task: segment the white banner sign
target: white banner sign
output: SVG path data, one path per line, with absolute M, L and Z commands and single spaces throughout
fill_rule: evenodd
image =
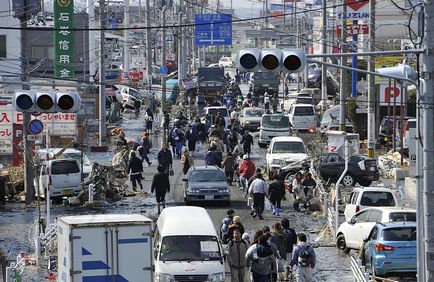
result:
M 400 86 L 394 87 L 392 83 L 391 87 L 390 88 L 388 84 L 380 84 L 379 90 L 380 100 L 380 106 L 394 105 L 395 97 L 396 97 L 396 103 L 399 107 L 401 99 L 400 94 L 401 96 L 401 91 Z
M 368 20 L 370 16 L 369 9 L 369 1 L 351 0 L 344 0 L 344 4 L 345 3 L 347 7 L 347 11 L 345 15 L 343 14 L 343 10 L 342 5 L 340 5 L 336 8 L 337 12 L 337 19 L 340 20 L 344 19 L 351 20 Z

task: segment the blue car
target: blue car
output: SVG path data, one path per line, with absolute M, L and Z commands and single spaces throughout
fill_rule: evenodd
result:
M 364 243 L 363 249 L 364 253 L 364 260 L 366 268 L 374 275 L 387 275 L 390 273 L 402 272 L 406 273 L 417 272 L 417 266 L 416 227 L 416 222 L 390 222 L 388 223 L 377 223 L 373 228 Z

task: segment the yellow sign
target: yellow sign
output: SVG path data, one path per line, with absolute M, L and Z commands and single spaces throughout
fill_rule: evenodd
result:
M 404 57 L 402 56 L 390 56 L 388 57 L 383 56 L 379 57 L 375 57 L 375 68 L 387 67 L 391 67 L 396 65 L 401 64 L 404 59 Z

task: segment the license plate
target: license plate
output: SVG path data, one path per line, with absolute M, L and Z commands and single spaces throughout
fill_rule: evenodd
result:
M 205 200 L 213 200 L 214 199 L 214 195 L 205 195 Z
M 271 85 L 267 84 L 263 84 L 263 87 L 269 87 Z
M 73 189 L 65 189 L 62 191 L 63 195 L 68 196 L 74 195 L 73 194 Z
M 370 167 L 370 171 L 375 171 L 375 167 Z

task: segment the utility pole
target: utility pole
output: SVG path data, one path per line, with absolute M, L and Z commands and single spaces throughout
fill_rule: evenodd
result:
M 339 89 L 340 96 L 340 101 L 339 106 L 340 104 L 339 123 L 339 131 L 345 131 L 346 127 L 346 93 L 347 71 L 344 69 L 340 69 L 340 91 Z M 346 40 L 347 38 L 347 28 L 345 16 L 347 13 L 347 5 L 342 5 L 342 11 L 341 36 L 341 52 L 346 54 L 347 50 Z M 343 56 L 341 59 L 341 65 L 347 66 L 347 59 Z
M 184 41 L 184 29 L 186 29 L 182 27 L 183 21 L 183 2 L 184 1 L 180 0 L 179 9 L 179 24 L 180 26 L 178 30 L 178 78 L 179 82 L 182 80 L 183 76 L 183 71 L 185 62 L 183 59 L 183 50 L 185 42 Z
M 375 82 L 375 77 L 372 75 L 368 75 L 368 126 L 367 130 L 368 144 L 368 157 L 374 158 L 375 144 Z M 375 47 L 375 12 L 376 0 L 370 0 L 369 3 L 370 16 L 369 25 L 369 41 L 368 39 L 369 52 L 374 52 Z M 368 71 L 375 72 L 375 56 L 369 56 L 368 67 Z
M 31 114 L 27 112 L 23 112 L 23 135 L 24 157 L 24 166 L 25 186 L 24 184 L 25 192 L 25 202 L 26 206 L 31 205 L 34 197 L 34 186 L 33 182 L 34 176 L 33 160 L 32 143 L 29 139 L 30 136 L 27 124 L 28 125 L 31 119 Z M 18 18 L 20 22 L 21 34 L 21 73 L 22 71 L 21 80 L 23 82 L 28 82 L 28 78 L 27 74 L 29 55 L 28 57 L 27 42 L 27 16 L 26 12 L 23 16 Z M 23 84 L 22 87 L 23 90 L 29 90 L 30 88 L 28 84 Z
M 99 145 L 102 146 L 106 136 L 106 125 L 105 104 L 105 100 L 106 96 L 105 89 L 105 33 L 104 29 L 106 28 L 106 13 L 105 0 L 99 0 L 100 8 L 100 49 L 99 72 L 99 84 L 100 82 L 99 91 Z
M 423 123 L 423 128 L 422 132 L 423 140 L 423 171 L 418 171 L 417 177 L 423 177 L 423 190 L 424 222 L 424 236 L 423 240 L 425 248 L 424 253 L 417 255 L 425 257 L 425 281 L 434 281 L 434 225 L 433 221 L 434 215 L 434 187 L 432 184 L 434 177 L 434 132 L 433 128 L 434 120 L 434 51 L 434 2 L 425 0 L 423 6 L 425 10 L 424 19 L 424 40 L 423 45 L 425 52 L 421 54 L 422 64 L 422 71 L 421 75 L 422 81 L 422 97 L 417 98 L 421 100 Z M 418 154 L 417 158 L 421 157 Z
M 96 60 L 95 51 L 96 47 L 95 40 L 95 31 L 88 31 L 89 49 L 89 57 L 88 55 L 89 61 L 89 75 L 90 73 L 89 81 L 91 82 L 95 81 L 92 79 L 96 72 Z M 91 29 L 95 28 L 95 10 L 94 5 L 95 1 L 92 0 L 88 0 L 88 9 L 87 7 L 88 16 L 89 28 Z
M 151 17 L 150 4 L 150 0 L 146 0 L 146 26 L 148 27 L 146 31 L 146 51 L 147 61 L 146 59 L 147 65 L 147 87 L 148 95 L 151 95 L 151 100 L 150 107 L 151 111 L 153 111 L 154 105 L 153 106 L 154 100 L 154 95 L 152 91 L 152 59 L 151 36 Z
M 323 23 L 322 32 L 322 54 L 326 54 L 327 52 L 326 40 L 327 38 L 327 16 L 326 12 L 327 6 L 326 7 L 326 2 L 328 1 L 324 0 L 322 2 L 322 25 Z M 322 72 L 321 83 L 322 93 L 321 98 L 323 103 L 322 106 L 322 112 L 325 112 L 327 108 L 326 102 L 328 97 L 327 94 L 327 68 L 323 63 L 322 68 Z M 327 57 L 323 57 L 321 61 L 326 62 L 327 61 Z
M 130 61 L 129 44 L 130 38 L 129 40 L 130 34 L 129 30 L 125 29 L 124 32 L 124 65 L 123 69 L 124 73 L 124 77 L 128 76 L 129 71 L 130 67 L 129 65 Z M 130 25 L 129 14 L 130 14 L 129 7 L 129 0 L 124 0 L 124 8 L 125 6 L 124 15 L 124 27 L 129 29 Z
M 161 84 L 162 90 L 161 99 L 162 109 L 163 113 L 167 111 L 167 107 L 166 86 L 166 78 L 165 74 L 162 74 L 161 79 Z M 164 66 L 166 65 L 166 30 L 164 27 L 162 30 L 162 48 L 161 65 Z M 162 25 L 165 26 L 166 24 L 166 6 L 163 6 L 161 11 L 162 17 Z M 167 143 L 167 132 L 164 132 L 163 137 L 163 143 Z

